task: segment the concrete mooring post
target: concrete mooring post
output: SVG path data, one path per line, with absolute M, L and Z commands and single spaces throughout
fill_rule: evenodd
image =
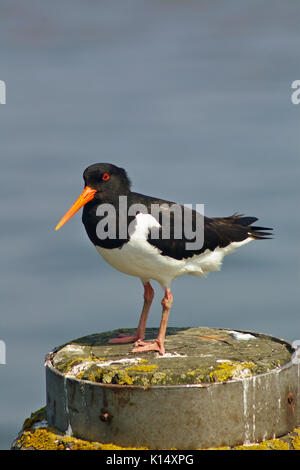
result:
M 26 435 L 28 445 L 35 448 L 29 434 L 48 427 L 69 438 L 73 435 L 82 442 L 91 442 L 95 445 L 128 448 L 167 449 L 198 449 L 243 446 L 275 439 L 293 432 L 291 439 L 298 443 L 300 438 L 295 430 L 300 421 L 300 378 L 298 361 L 293 361 L 294 350 L 290 344 L 284 340 L 258 333 L 199 327 L 195 328 L 168 328 L 165 346 L 167 352 L 163 357 L 154 352 L 134 354 L 130 344 L 109 344 L 108 339 L 121 332 L 133 330 L 120 330 L 92 335 L 77 339 L 59 347 L 46 357 L 46 410 L 30 419 L 12 447 L 21 449 Z M 147 339 L 156 338 L 157 329 L 147 329 Z

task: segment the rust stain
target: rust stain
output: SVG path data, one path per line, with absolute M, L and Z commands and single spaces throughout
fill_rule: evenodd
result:
M 290 428 L 295 427 L 297 423 L 296 422 L 296 404 L 295 395 L 293 392 L 289 391 L 286 396 L 287 402 L 287 413 L 286 415 L 288 424 Z
M 214 341 L 221 341 L 228 340 L 228 336 L 215 334 L 210 334 L 212 335 L 204 335 L 197 337 L 201 340 Z
M 294 394 L 291 392 L 289 392 L 287 397 L 288 403 L 289 404 L 291 405 L 293 402 L 295 398 Z
M 101 421 L 107 423 L 111 422 L 111 421 L 113 417 L 111 413 L 110 413 L 106 410 L 102 408 L 100 412 L 100 413 L 99 417 Z

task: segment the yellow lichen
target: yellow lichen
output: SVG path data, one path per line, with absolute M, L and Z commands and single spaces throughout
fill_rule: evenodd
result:
M 69 373 L 72 368 L 72 367 L 77 365 L 87 360 L 86 358 L 82 357 L 77 357 L 66 363 L 64 362 L 55 365 L 56 369 L 63 373 Z
M 195 384 L 204 382 L 209 380 L 205 375 L 201 369 L 194 369 L 196 370 L 191 370 L 187 371 L 186 375 L 188 379 L 188 383 L 195 383 Z
M 131 385 L 132 383 L 132 379 L 127 373 L 125 370 L 119 369 L 117 367 L 113 367 L 110 369 L 101 369 L 99 372 L 99 376 L 100 380 L 98 380 L 102 383 L 123 384 Z
M 235 450 L 290 450 L 290 448 L 288 442 L 278 439 L 270 439 L 272 440 L 267 440 L 260 443 L 255 444 L 245 445 L 235 447 Z
M 131 450 L 135 449 L 142 450 L 149 450 L 145 447 L 136 448 L 130 447 L 122 447 L 115 445 L 112 443 L 104 444 L 97 442 L 90 442 L 73 437 L 60 435 L 55 432 L 50 431 L 47 429 L 43 428 L 41 429 L 37 429 L 33 431 L 24 431 L 20 438 L 17 440 L 22 449 L 47 450 L 64 450 L 68 449 L 75 450 Z
M 118 375 L 118 379 L 117 382 L 119 384 L 123 384 L 132 385 L 133 383 L 133 378 L 124 371 L 120 371 Z
M 55 430 L 48 428 L 39 428 L 34 430 L 29 430 L 23 431 L 22 435 L 17 441 L 18 446 L 23 449 L 46 450 L 120 450 L 149 450 L 149 447 L 124 447 L 118 446 L 112 443 L 105 444 L 93 441 L 91 442 L 69 436 L 61 435 Z M 280 439 L 272 439 L 256 444 L 246 445 L 242 445 L 231 448 L 227 446 L 205 449 L 208 450 L 290 450 L 291 448 L 287 442 Z M 293 449 L 299 450 L 298 443 L 295 447 L 295 440 L 300 439 L 299 433 L 292 441 Z
M 150 372 L 158 368 L 158 366 L 156 365 L 138 365 L 134 366 L 126 367 L 126 370 L 131 371 L 137 371 Z
M 243 378 L 252 375 L 250 368 L 251 369 L 257 366 L 251 361 L 237 362 L 225 361 L 217 365 L 218 369 L 213 370 L 209 375 L 211 381 L 216 382 L 222 382 L 231 379 Z
M 47 426 L 40 427 L 42 422 L 46 419 L 46 407 L 45 407 L 31 414 L 31 416 L 25 420 L 22 433 L 12 447 L 22 449 L 45 450 L 150 450 L 146 447 L 123 447 L 110 443 L 106 444 L 99 442 L 91 442 L 71 436 L 62 435 L 57 429 Z M 300 428 L 295 428 L 292 432 L 283 438 L 272 439 L 249 445 L 242 445 L 234 447 L 224 446 L 206 449 L 207 450 L 300 450 Z
M 300 450 L 300 429 L 296 428 L 297 429 L 294 429 L 295 434 L 292 438 L 292 445 L 294 450 Z
M 196 449 L 199 450 L 223 450 L 221 451 L 226 450 L 231 450 L 233 449 L 228 446 L 221 446 L 219 447 L 210 448 L 202 449 Z

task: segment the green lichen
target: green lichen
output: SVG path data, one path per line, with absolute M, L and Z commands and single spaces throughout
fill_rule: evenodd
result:
M 32 415 L 24 421 L 23 428 L 21 429 L 26 430 L 32 428 L 32 426 L 36 423 L 40 422 L 45 419 L 46 419 L 46 407 L 43 407 L 38 410 L 30 414 Z
M 159 385 L 164 384 L 166 383 L 167 375 L 165 372 L 155 372 L 152 376 L 151 381 L 151 385 Z

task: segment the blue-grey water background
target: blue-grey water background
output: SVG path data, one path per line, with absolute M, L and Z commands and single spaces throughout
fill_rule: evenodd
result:
M 298 1 L 216 0 L 186 1 L 118 0 L 113 2 L 68 0 L 36 1 L 3 0 L 0 9 L 0 77 L 7 85 L 7 104 L 0 105 L 1 205 L 1 293 L 0 338 L 6 342 L 7 365 L 0 365 L 0 448 L 8 448 L 28 415 L 45 404 L 44 356 L 52 348 L 76 337 L 120 327 L 136 327 L 142 304 L 142 287 L 139 280 L 119 273 L 105 263 L 88 240 L 79 213 L 57 233 L 54 226 L 83 189 L 82 171 L 92 162 L 111 162 L 126 168 L 136 191 L 184 203 L 204 203 L 207 216 L 225 216 L 238 212 L 259 217 L 260 224 L 276 228 L 273 241 L 254 242 L 224 259 L 223 270 L 204 279 L 185 277 L 173 283 L 174 303 L 169 322 L 171 326 L 212 326 L 259 331 L 291 340 L 299 339 L 299 135 L 300 107 L 291 103 L 291 82 L 300 78 L 299 22 L 300 6 Z M 159 326 L 163 290 L 155 285 L 157 295 L 150 315 L 149 326 Z

